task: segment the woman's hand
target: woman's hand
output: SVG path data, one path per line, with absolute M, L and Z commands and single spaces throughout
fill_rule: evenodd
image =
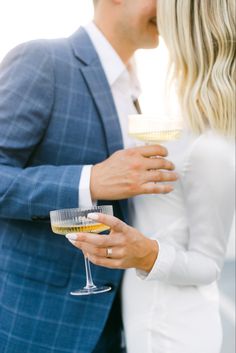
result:
M 97 213 L 92 213 L 87 216 L 97 222 L 107 225 L 112 229 L 109 235 L 103 235 L 88 233 L 68 234 L 67 237 L 72 244 L 82 250 L 89 260 L 96 265 L 111 268 L 124 269 L 131 268 L 135 268 L 146 272 L 150 272 L 157 258 L 159 249 L 158 247 L 158 243 L 154 240 L 149 239 L 135 229 L 129 226 L 117 218 L 115 217 Z

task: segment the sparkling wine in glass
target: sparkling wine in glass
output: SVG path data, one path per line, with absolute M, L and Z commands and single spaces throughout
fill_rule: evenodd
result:
M 109 226 L 102 224 L 88 218 L 86 217 L 90 213 L 102 213 L 110 215 L 113 215 L 113 209 L 111 205 L 107 205 L 105 206 L 98 206 L 86 209 L 80 208 L 76 208 L 66 209 L 51 211 L 50 215 L 52 231 L 57 234 L 61 235 L 65 235 L 70 233 L 85 232 L 94 233 L 94 237 L 96 234 L 106 232 L 110 230 Z M 76 296 L 88 295 L 95 294 L 103 293 L 107 292 L 111 290 L 111 286 L 103 286 L 99 287 L 95 285 L 93 281 L 91 272 L 90 263 L 86 256 L 84 256 L 85 263 L 86 277 L 86 283 L 85 287 L 71 292 L 70 294 Z
M 134 138 L 138 140 L 142 141 L 148 144 L 158 144 L 179 139 L 181 135 L 183 127 L 182 126 L 182 121 L 179 119 L 171 119 L 171 117 L 158 117 L 157 115 L 135 114 L 133 115 L 129 115 L 129 135 Z

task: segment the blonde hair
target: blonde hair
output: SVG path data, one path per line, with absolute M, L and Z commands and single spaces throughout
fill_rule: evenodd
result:
M 177 89 L 184 116 L 187 120 L 193 132 L 202 133 L 207 127 L 229 136 L 235 136 L 235 39 L 235 0 L 158 0 L 158 20 L 159 30 L 170 52 L 171 67 L 172 78 L 175 78 L 177 82 Z

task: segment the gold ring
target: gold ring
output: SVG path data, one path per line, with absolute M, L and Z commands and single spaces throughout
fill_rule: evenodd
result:
M 106 251 L 106 257 L 109 258 L 112 256 L 113 250 L 112 248 L 107 248 Z

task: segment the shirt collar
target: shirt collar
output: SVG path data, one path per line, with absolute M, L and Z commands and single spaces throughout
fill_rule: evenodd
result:
M 95 22 L 91 22 L 84 27 L 90 38 L 94 46 L 99 57 L 107 78 L 109 85 L 112 86 L 116 80 L 120 77 L 123 72 L 127 70 L 126 67 L 119 56 L 103 34 L 97 27 L 94 23 Z
M 90 22 L 89 24 L 84 27 L 90 38 L 92 42 L 99 57 L 107 78 L 109 85 L 112 86 L 119 78 L 128 79 L 130 88 L 133 98 L 136 99 L 140 94 L 141 90 L 136 71 L 136 67 L 134 58 L 132 59 L 127 68 L 115 50 L 103 34 L 97 27 L 94 22 Z

